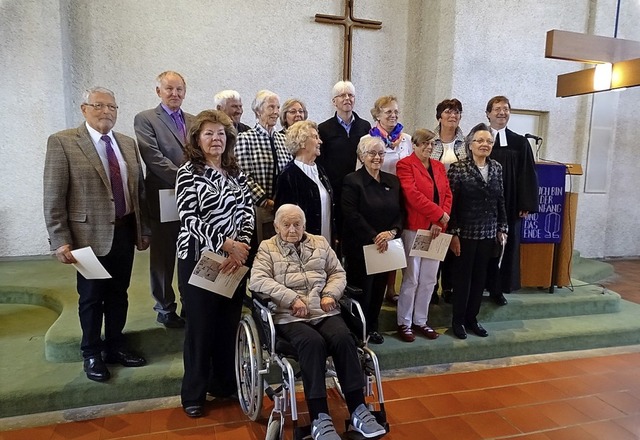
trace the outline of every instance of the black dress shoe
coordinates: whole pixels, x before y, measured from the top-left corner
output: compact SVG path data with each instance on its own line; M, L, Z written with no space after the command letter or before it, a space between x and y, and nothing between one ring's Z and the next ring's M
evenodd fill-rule
M474 333L478 336L483 337L488 337L488 332L478 323L474 323L476 324L468 324L467 327Z
M189 406L183 407L183 409L187 416L191 417L192 418L197 418L202 417L203 413L203 406L201 405L192 405L194 406Z
M384 341L384 337L377 332L373 331L368 334L368 341L369 343L378 344L382 344Z
M146 360L142 357L135 354L131 352L121 351L116 351L114 352L108 352L105 358L105 362L109 364L114 364L119 363L126 367L138 367L146 365Z
M157 318L157 322L163 325L167 328L183 328L185 324L184 320L174 312L169 312L171 313L165 314L158 313Z
M467 338L467 334L464 325L460 324L454 324L453 323L452 328L454 335L460 339L465 339Z
M507 300L502 293L498 293L500 294L491 294L490 296L494 303L498 305L499 306L503 306L508 304Z
M110 377L110 373L108 369L100 356L94 356L84 359L83 364L83 368L85 372L88 379L99 382L107 381Z

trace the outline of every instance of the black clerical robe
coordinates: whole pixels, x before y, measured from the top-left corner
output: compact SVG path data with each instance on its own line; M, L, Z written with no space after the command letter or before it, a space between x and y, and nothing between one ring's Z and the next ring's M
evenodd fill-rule
M507 218L509 230L507 243L501 267L497 268L498 258L491 262L488 277L488 288L493 295L502 292L508 293L520 289L520 236L521 220L519 216L519 211L527 211L531 213L538 211L538 183L533 154L529 143L526 138L506 128L507 146L500 146L500 134L497 134L490 158L499 162L502 166L503 183Z

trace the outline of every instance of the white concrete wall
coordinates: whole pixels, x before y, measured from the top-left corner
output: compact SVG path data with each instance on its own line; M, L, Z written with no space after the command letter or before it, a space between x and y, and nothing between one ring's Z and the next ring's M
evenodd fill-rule
M0 4L0 59L4 68L6 104L0 111L0 177L4 191L0 192L0 256L47 254L46 232L42 218L41 179L47 135L82 122L79 106L83 88L99 84L115 91L120 109L116 130L133 136L132 119L137 112L157 105L154 77L163 70L174 69L185 75L188 85L184 109L194 113L211 106L213 93L226 88L235 88L243 95L245 107L244 123L253 124L250 103L257 90L267 87L280 95L282 100L295 96L306 101L311 119L321 122L332 114L330 90L342 73L342 28L313 22L315 13L342 14L344 2L281 0L231 2L220 0L193 0L177 2L168 0L111 0L103 2L76 0L3 0ZM554 28L584 32L595 29L611 32L611 2L536 0L435 0L357 1L356 16L383 21L382 31L355 29L354 41L353 80L357 88L356 112L367 119L374 100L382 94L396 94L400 100L401 120L409 133L419 126L434 127L435 104L445 98L458 97L466 107L461 127L466 130L484 119L484 107L488 98L496 94L509 95L514 107L550 112L543 158L576 163L584 160L588 134L591 97L555 99L555 75L581 68L578 64L544 59L545 31ZM618 231L630 229L638 212L638 193L629 182L637 173L634 159L639 130L633 110L637 104L639 90L629 90L620 100L612 174L621 177L611 183L611 193L600 198L581 195L576 248L588 256L640 255L640 239L626 240ZM593 229L602 230L602 240L590 240ZM632 28L640 14L636 12L625 27Z

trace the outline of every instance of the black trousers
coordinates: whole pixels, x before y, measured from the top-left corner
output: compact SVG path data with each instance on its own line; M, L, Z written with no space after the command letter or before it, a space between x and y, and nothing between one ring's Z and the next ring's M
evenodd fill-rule
M120 220L121 223L114 227L114 236L110 252L106 255L97 258L112 277L111 279L87 279L77 273L77 289L79 296L79 316L82 332L81 347L83 358L100 355L101 351L115 351L123 349L125 344L124 337L122 332L125 325L128 308L128 297L127 290L130 283L135 247L135 216L131 214ZM104 316L104 342L101 337L103 318Z
M245 296L245 284L241 284L231 299L222 296L189 284L188 280L197 262L191 250L187 259L178 259L178 271L179 283L182 287L183 305L186 315L185 341L183 354L184 370L181 392L182 406L200 405L204 404L207 392L217 397L226 397L237 391L234 368L235 358L235 336L241 313L243 296Z
M332 356L336 370L344 394L363 388L364 384L364 377L359 361L354 339L341 316L335 315L323 319L318 323L314 325L301 321L277 325L276 327L278 334L291 343L296 350L300 367L306 400L322 398L326 398L325 368L327 356Z
M477 322L477 316L479 312L486 278L488 263L494 248L495 239L475 240L460 238L460 256L454 258L453 263L455 276L453 280L453 314L452 323L457 324L473 324Z
M157 313L166 314L176 311L177 306L175 292L172 285L176 260L176 245L180 227L180 221L162 223L157 219L151 219L150 224L152 235L149 251L150 263L150 281L151 293L156 302L154 309Z
M497 295L501 293L509 293L521 289L520 260L520 241L521 219L519 218L512 223L508 223L509 232L502 263L498 268L499 256L490 259L487 277L487 288L492 295Z
M365 262L363 258L357 258L346 256L346 269L347 281L349 285L361 288L363 292L363 296L355 299L359 301L363 310L366 321L367 332L378 331L379 326L378 324L380 311L383 303L389 272L385 272L372 275L367 275Z

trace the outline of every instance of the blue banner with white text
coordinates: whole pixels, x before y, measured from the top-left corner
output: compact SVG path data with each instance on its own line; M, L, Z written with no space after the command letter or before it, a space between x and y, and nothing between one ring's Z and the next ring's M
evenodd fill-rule
M565 185L566 167L561 164L546 164L536 164L536 170L538 178L539 190L539 202L538 213L533 213L528 215L522 220L521 235L521 243L559 243L562 235L562 218L565 200Z

